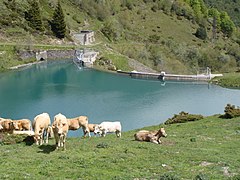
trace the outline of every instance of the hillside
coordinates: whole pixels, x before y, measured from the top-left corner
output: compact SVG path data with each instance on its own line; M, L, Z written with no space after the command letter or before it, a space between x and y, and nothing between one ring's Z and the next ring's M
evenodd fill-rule
M113 134L109 134L104 138L98 137L84 138L67 138L66 147L66 151L59 150L55 150L55 144L53 138L48 145L39 146L29 144L21 143L6 145L0 145L1 166L0 169L1 179L85 179L89 180L98 179L163 179L168 180L172 179L176 180L183 179L216 179L237 180L240 176L239 160L240 154L239 148L240 146L239 138L240 134L240 118L228 119L222 119L215 116L211 116L194 122L174 124L170 125L158 125L144 128L150 130L159 129L160 126L164 127L168 135L166 138L161 138L162 144L158 145L151 143L134 141L133 135L137 130L122 133L122 137L118 138Z
M57 39L51 29L52 18L58 1L54 0L49 1L45 0L39 0L40 13L43 27L42 31L32 28L30 22L26 20L26 12L28 13L31 6L27 0L15 0L11 1L1 0L0 3L0 51L2 51L0 58L0 67L5 68L11 65L24 62L18 61L17 52L24 49L31 50L52 47L43 47L48 45L57 46L64 46L64 48L78 48L72 41L72 34L81 30L94 30L96 35L96 45L92 47L100 51L100 56L111 60L118 69L126 70L133 69L127 64L128 58L134 59L144 64L157 71L165 71L169 73L185 73L190 74L203 73L207 66L211 68L213 72L229 72L238 71L240 64L240 56L239 47L240 37L238 28L232 35L232 31L216 31L213 37L212 20L210 17L206 18L206 14L203 10L197 15L194 10L194 6L191 6L188 1L180 0L174 2L149 0L140 1L136 0L113 0L105 1L81 0L60 1L63 11L67 29L66 37L63 39ZM9 59L16 59L11 62L5 62ZM202 4L202 9L206 9L206 5Z

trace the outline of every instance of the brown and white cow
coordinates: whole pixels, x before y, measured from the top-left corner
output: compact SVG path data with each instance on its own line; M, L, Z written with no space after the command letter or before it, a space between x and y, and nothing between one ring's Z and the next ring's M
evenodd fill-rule
M80 116L78 117L73 118L69 119L66 120L68 120L69 130L77 130L82 127L84 133L84 137L86 137L87 133L90 138L90 132L88 126L88 117L86 116Z
M66 149L65 144L67 135L69 128L68 121L66 117L67 116L65 116L60 113L56 115L55 114L53 125L52 123L52 128L54 135L56 143L56 149L61 148L59 147L63 147L64 151Z
M157 144L161 144L160 137L166 137L167 135L164 128L161 128L157 131L150 131L144 130L138 131L135 135L134 133L135 140L141 141L145 141L150 142Z
M13 127L12 120L10 119L0 118L0 120L1 132L3 132L12 133L14 129Z
M32 130L31 125L31 121L28 119L22 119L20 120L13 120L12 122L14 130L21 131L25 130L28 131Z
M88 126L89 132L93 132L94 134L95 136L96 134L94 131L96 126L98 126L98 124L88 124ZM87 132L83 130L84 135L88 134L87 133Z
M44 140L44 136L45 138L45 142L48 143L48 131L50 130L48 130L51 124L51 122L50 117L48 113L43 113L38 115L34 118L33 125L34 132L35 136L34 134L34 139L37 145L42 145Z

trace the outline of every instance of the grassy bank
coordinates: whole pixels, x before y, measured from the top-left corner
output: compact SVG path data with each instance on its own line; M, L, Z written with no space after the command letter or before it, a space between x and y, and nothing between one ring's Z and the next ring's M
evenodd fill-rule
M240 135L240 118L228 119L221 119L216 116L211 116L198 121L186 123L169 125L164 125L169 137L162 139L162 145L134 141L133 134L137 131L135 130L123 133L122 138L116 138L114 134L108 135L104 138L99 137L95 137L83 139L79 138L67 138L67 151L55 150L53 140L47 145L38 146L34 145L29 146L24 143L0 146L0 160L1 164L0 169L1 179L98 179L158 179L161 177L173 177L181 179L195 179L196 176L211 179L230 179L234 177L240 177L240 150L239 152L240 143L239 139ZM159 125L155 126L145 128L147 129L158 129Z
M224 76L215 78L211 81L214 81L212 82L223 87L230 88L235 88L240 89L240 73L228 73L224 74Z

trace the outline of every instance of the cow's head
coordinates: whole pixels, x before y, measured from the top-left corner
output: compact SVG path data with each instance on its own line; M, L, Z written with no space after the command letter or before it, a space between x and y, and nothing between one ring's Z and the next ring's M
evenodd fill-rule
M167 134L164 128L160 128L160 130L162 137L166 137L167 135Z
M20 130L20 123L16 121L12 121L12 125L15 131L16 130Z
M94 134L102 134L102 127L100 125L96 125L94 128Z
M60 136L66 135L65 134L67 130L68 132L68 123L67 119L64 115L60 114L59 114L54 117L54 121L52 127L54 131L54 133L59 135Z

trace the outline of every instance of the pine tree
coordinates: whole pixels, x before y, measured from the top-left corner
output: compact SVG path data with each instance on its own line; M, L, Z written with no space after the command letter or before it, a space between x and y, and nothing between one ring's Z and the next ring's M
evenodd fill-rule
M58 3L53 15L53 20L52 18L51 26L52 30L56 37L60 38L61 39L65 37L66 35L66 23L65 23L63 11L59 0Z
M26 12L25 13L25 18L29 23L30 27L31 27L36 30L41 31L43 31L44 30L42 21L40 11L39 2L35 0L34 0L30 2L30 9Z

